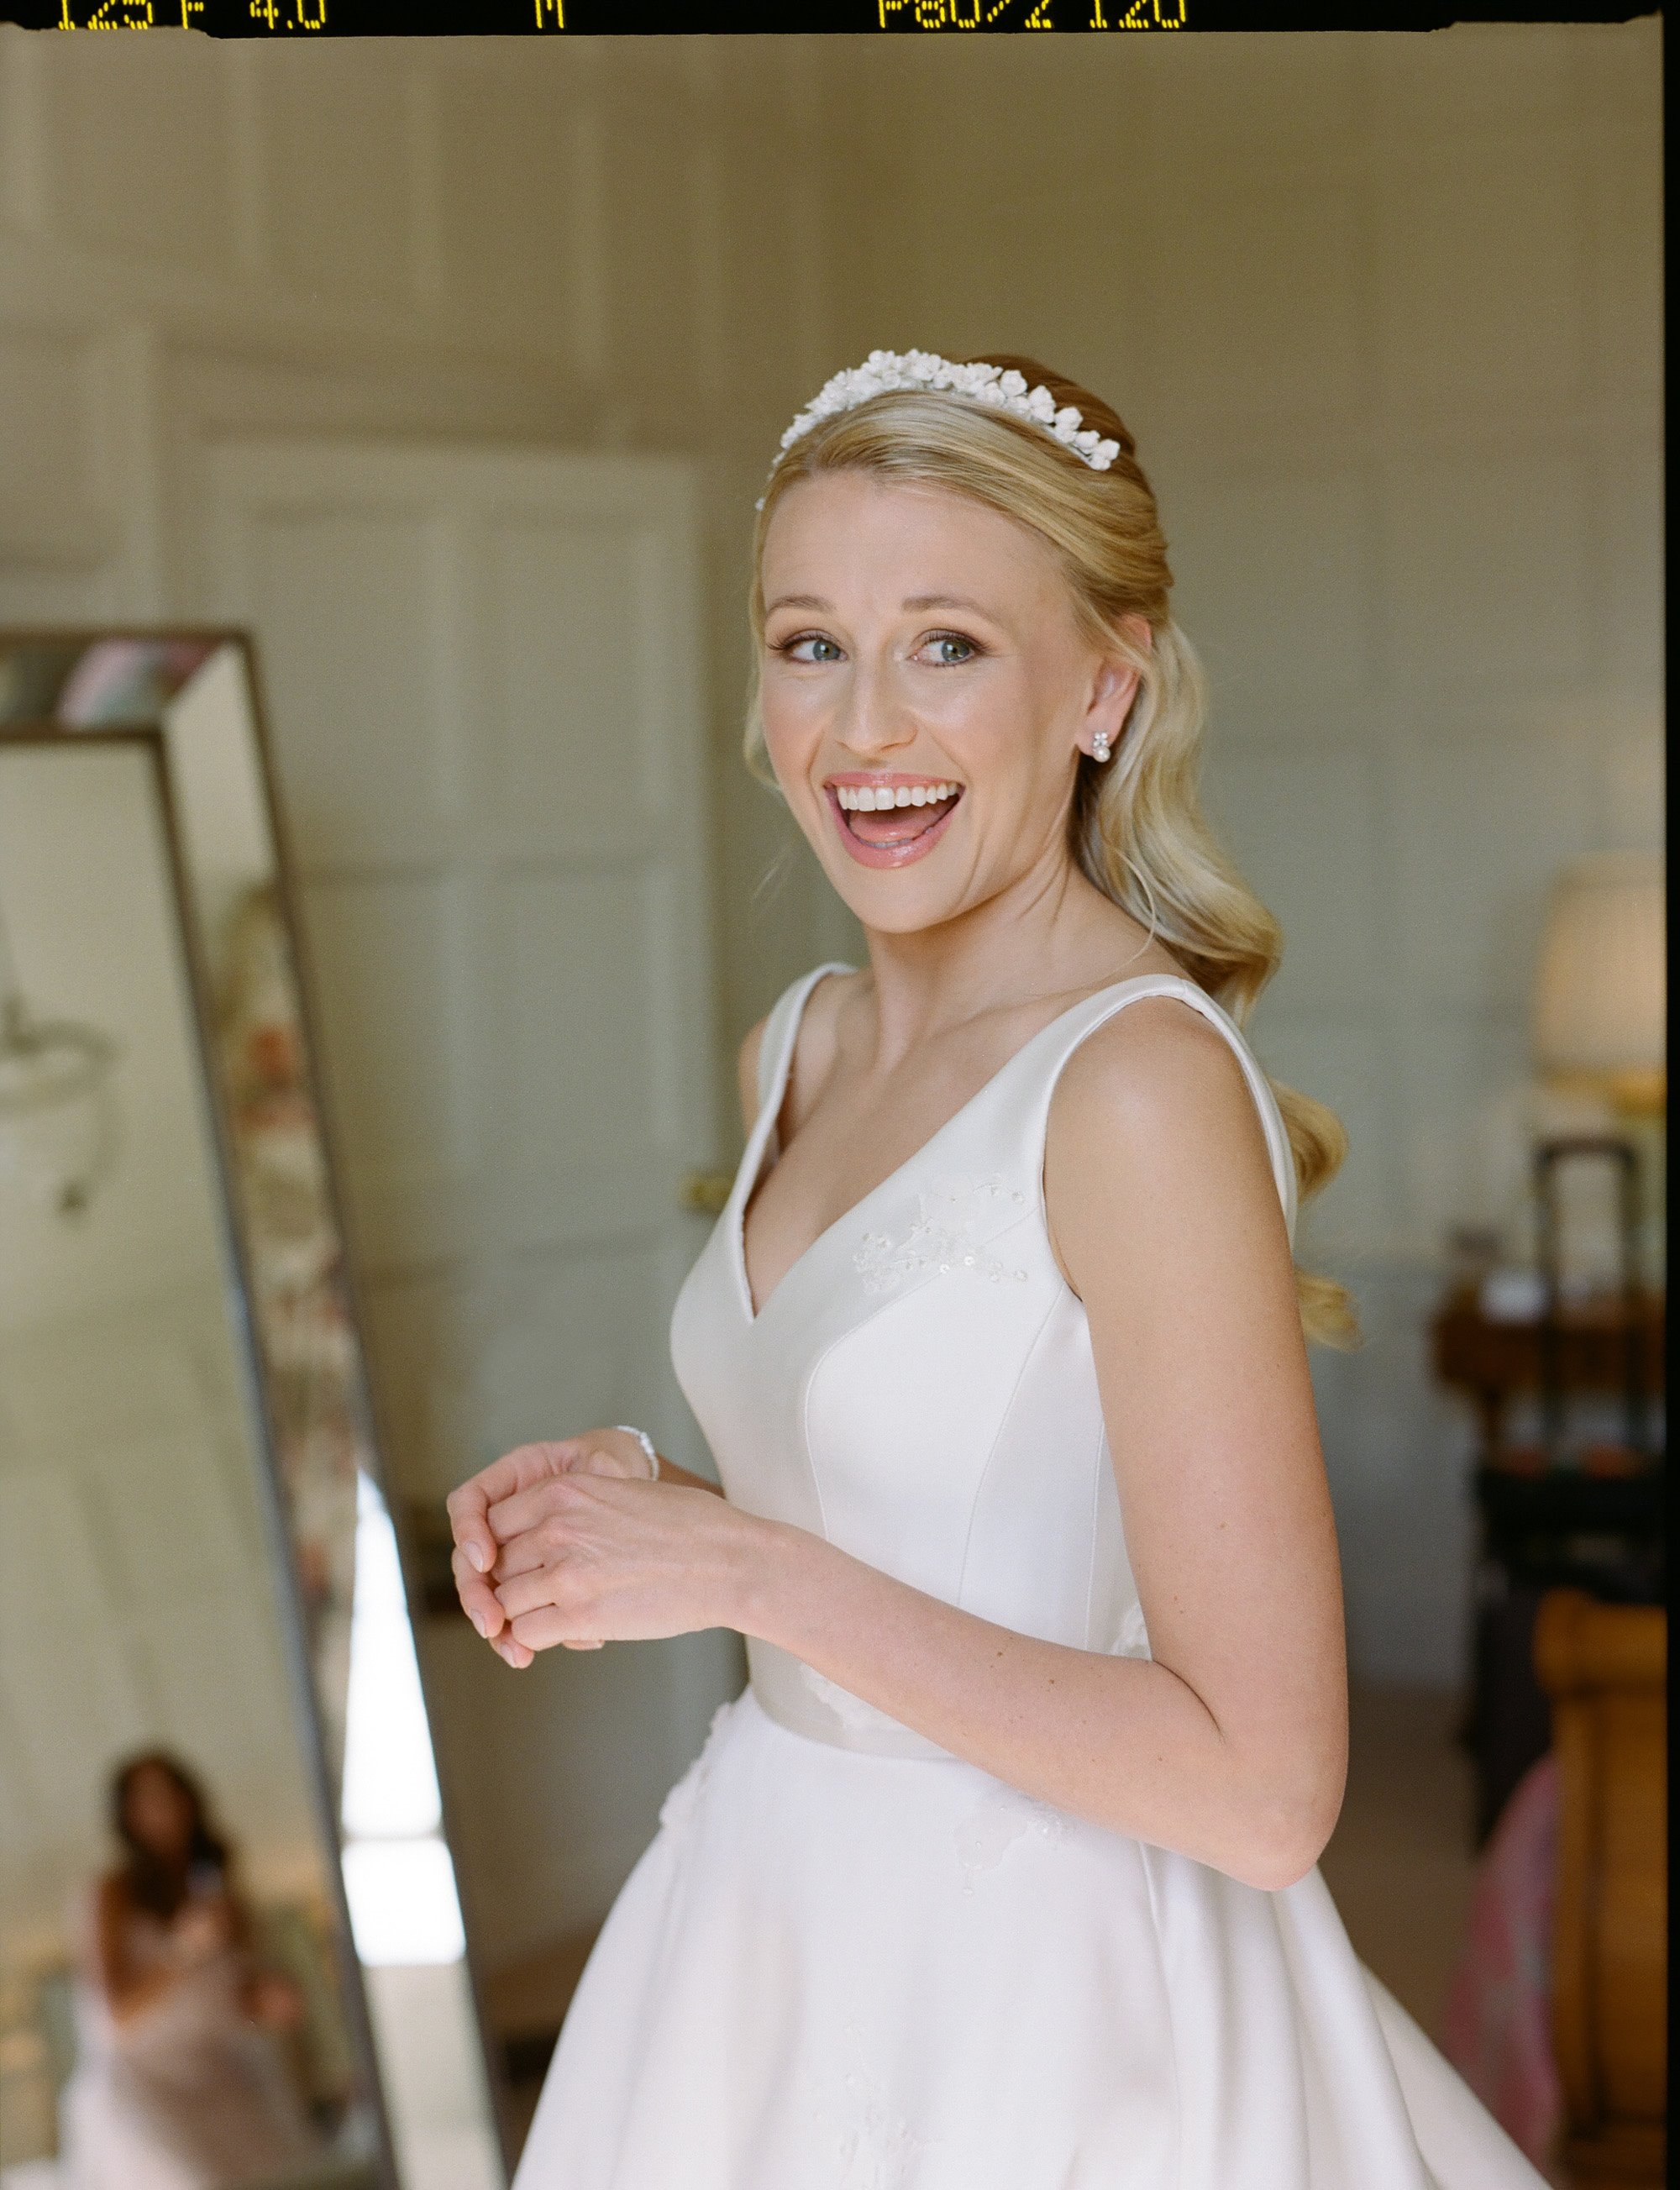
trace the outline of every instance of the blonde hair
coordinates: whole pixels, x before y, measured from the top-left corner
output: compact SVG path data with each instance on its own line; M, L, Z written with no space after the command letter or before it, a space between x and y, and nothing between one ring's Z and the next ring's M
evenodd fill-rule
M1091 882L1173 949L1189 976L1242 1027L1283 955L1280 926L1244 882L1202 814L1197 781L1206 709L1204 672L1167 604L1172 581L1153 493L1136 459L1134 439L1110 406L1090 391L1028 357L991 352L971 361L1014 368L1081 412L1083 423L1121 445L1110 468L1099 474L1040 428L1002 411L935 394L892 390L820 422L784 452L766 487L753 536L750 617L756 654L744 748L755 778L777 789L764 745L761 707L764 627L762 557L767 526L780 497L795 481L823 472L857 468L893 480L943 486L1025 525L1052 547L1067 578L1081 631L1137 670L1139 684L1112 758L1104 765L1081 756L1069 814L1069 851ZM1302 1092L1271 1080L1291 1144L1300 1205L1325 1186L1343 1162L1348 1137L1336 1113ZM1296 1267L1296 1291L1306 1338L1345 1349L1362 1343L1353 1297L1339 1282ZM1153 644L1139 646L1121 625L1126 616L1146 620Z

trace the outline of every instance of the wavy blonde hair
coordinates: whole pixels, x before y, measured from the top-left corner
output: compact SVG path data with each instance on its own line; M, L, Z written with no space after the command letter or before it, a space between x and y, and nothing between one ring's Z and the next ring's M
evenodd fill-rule
M765 617L761 565L766 530L780 496L797 481L826 471L859 469L896 481L939 485L967 496L1036 531L1059 559L1084 633L1138 671L1138 688L1110 762L1081 757L1068 818L1068 850L1091 882L1173 949L1195 981L1242 1027L1283 956L1280 926L1244 882L1202 814L1197 783L1206 711L1206 679L1195 654L1168 609L1172 577L1154 495L1136 459L1133 437L1110 406L1092 392L1028 356L991 352L968 361L1015 368L1121 448L1110 469L1098 473L1039 427L1002 411L935 393L892 390L820 422L784 452L767 485L753 535L750 619L756 651L744 746L748 769L758 780L779 791L764 745L761 707ZM1298 1205L1324 1188L1343 1162L1348 1137L1336 1113L1303 1092L1272 1080L1295 1162ZM1306 1338L1345 1349L1362 1343L1353 1297L1338 1281L1296 1268L1294 1282ZM1146 620L1153 644L1138 646L1121 626L1126 616Z

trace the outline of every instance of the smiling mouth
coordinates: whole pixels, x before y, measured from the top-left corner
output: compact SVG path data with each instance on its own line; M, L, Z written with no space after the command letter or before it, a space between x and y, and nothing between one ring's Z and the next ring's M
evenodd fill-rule
M831 784L826 787L843 829L855 842L878 852L900 851L930 834L954 809L962 794L963 786L949 780L877 785Z

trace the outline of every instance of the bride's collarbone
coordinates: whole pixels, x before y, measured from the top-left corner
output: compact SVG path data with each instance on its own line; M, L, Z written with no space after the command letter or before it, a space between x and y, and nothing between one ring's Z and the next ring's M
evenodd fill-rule
M1165 949L1153 948L1132 956L1123 967L1053 990L995 1004L918 1043L859 1105L865 1067L860 1056L862 1030L843 1020L856 977L819 983L797 1032L784 1086L781 1121L792 1135L833 1106L843 1112L849 1101L871 1125L871 1115L894 1119L909 1111L937 1113L941 1098L957 1109L998 1075L1036 1037L1090 998L1127 980L1157 978L1187 979L1183 967Z

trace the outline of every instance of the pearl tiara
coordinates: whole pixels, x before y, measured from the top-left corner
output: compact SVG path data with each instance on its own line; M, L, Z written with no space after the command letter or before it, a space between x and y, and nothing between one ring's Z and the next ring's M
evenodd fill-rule
M1030 389L1020 372L982 362L956 363L927 351L913 350L902 354L876 349L863 365L833 374L807 408L799 412L780 439L781 453L821 421L890 390L950 392L1024 418L1051 434L1093 469L1106 470L1121 451L1121 444L1082 427L1081 412L1071 405L1059 406L1050 389L1041 383ZM763 496L754 505L762 509Z

